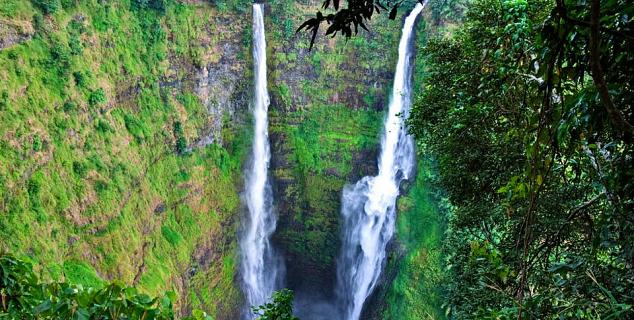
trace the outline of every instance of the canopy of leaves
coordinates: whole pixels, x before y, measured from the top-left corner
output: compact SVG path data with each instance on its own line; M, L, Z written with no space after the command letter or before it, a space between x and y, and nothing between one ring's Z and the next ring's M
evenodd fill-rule
M325 10L334 9L333 13L324 14L320 11L317 12L315 17L307 20L296 31L308 30L312 35L310 47L312 48L317 34L322 23L328 24L325 34L335 36L339 33L347 38L357 34L360 28L368 30L366 24L376 12L377 15L383 11L389 12L389 19L395 20L398 9L404 0L346 0L347 7L340 9L340 0L324 0L322 7ZM419 0L422 4L423 0Z
M447 310L454 318L528 318L535 319L574 318L587 319L632 317L634 266L634 162L631 125L634 119L634 40L634 5L629 1L574 1L476 0L469 8L463 27L452 36L430 40L424 51L426 72L425 87L412 110L408 125L423 149L436 157L440 176L438 182L446 190L453 207L448 223L446 250L451 282L447 284Z

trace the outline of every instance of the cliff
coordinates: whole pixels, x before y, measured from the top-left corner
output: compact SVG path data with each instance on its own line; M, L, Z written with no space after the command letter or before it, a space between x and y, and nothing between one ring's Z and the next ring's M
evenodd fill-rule
M238 270L236 232L242 212L243 169L250 150L251 52L251 10L249 1L83 1L63 0L38 1L6 0L0 9L0 249L33 258L43 277L99 286L103 280L120 279L152 294L168 289L179 292L179 313L186 314L198 307L221 319L234 319L242 303L237 274ZM370 31L352 39L319 37L313 51L308 50L308 36L293 31L322 4L318 1L276 0L268 3L266 20L268 48L272 158L271 170L279 222L274 240L287 259L289 287L296 290L299 298L314 292L331 292L335 277L335 260L339 244L339 205L342 186L376 170L377 143L395 61L401 21L376 20Z

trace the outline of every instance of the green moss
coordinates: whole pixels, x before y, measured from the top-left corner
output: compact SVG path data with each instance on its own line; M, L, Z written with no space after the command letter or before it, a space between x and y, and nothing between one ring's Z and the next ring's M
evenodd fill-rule
M169 226L165 225L163 225L161 229L162 233L165 238L170 244L175 246L179 244L183 239L182 235L178 232L174 230L172 230Z
M67 281L73 284L80 284L89 287L101 288L105 282L97 274L94 268L90 265L84 262L75 260L71 260L63 262L63 272L65 277ZM53 275L54 277L56 272L55 270Z
M242 161L248 151L246 129L224 119L223 144L194 149L188 156L177 156L174 146L185 147L187 141L196 141L212 120L206 108L190 90L159 87L158 83L168 72L168 56L178 55L182 64L195 65L193 53L203 47L202 41L192 40L210 35L206 28L221 16L209 4L193 5L166 1L165 11L131 9L130 2L66 1L45 19L28 1L6 0L0 7L0 16L9 18L12 22L28 24L36 14L36 33L33 39L0 51L0 200L0 250L35 256L44 275L56 279L63 273L68 280L86 284L100 282L97 274L130 282L137 280L141 289L150 293L178 288L176 282L191 266L191 258L196 250L224 232L221 226L232 225L240 204L238 186L241 182ZM223 32L223 36L241 34L244 23L240 22ZM225 281L223 290L235 290L229 299L240 300L234 281ZM236 265L212 260L210 269L226 265L235 269ZM213 33L205 46L213 47L220 38ZM215 302L210 300L198 306L204 309L215 309ZM172 132L176 121L182 125L176 137ZM85 252L90 252L90 264L85 262Z
M280 237L291 254L298 256L305 262L321 268L328 268L334 261L338 249L340 192L354 169L353 155L374 146L378 140L378 135L380 131L381 113L368 110L354 110L342 105L314 104L302 110L283 114L286 121L281 123L275 120L277 115L273 115L271 130L286 137L285 147L290 149L287 156L289 161L288 168L279 168L273 174L279 179L292 179L296 184L286 187L284 198L294 216L284 217L286 223L294 226L290 228L284 225L279 229Z

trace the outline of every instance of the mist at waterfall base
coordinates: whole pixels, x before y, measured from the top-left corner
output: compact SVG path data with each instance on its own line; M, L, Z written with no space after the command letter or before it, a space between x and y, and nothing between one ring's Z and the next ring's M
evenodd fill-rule
M342 199L342 248L337 263L337 297L346 320L359 320L365 301L375 288L385 264L386 248L394 233L396 209L396 201L399 194L400 183L405 179L409 179L415 165L414 141L407 133L403 120L408 116L411 103L411 61L413 50L412 40L415 22L425 5L418 3L405 20L399 45L398 58L388 112L384 124L377 176L363 178L355 184L344 187Z
M255 318L249 307L263 305L269 298L272 292L280 288L284 274L283 261L272 246L270 239L276 227L276 218L273 211L272 191L268 175L268 171L270 159L270 149L268 133L268 114L269 97L267 87L266 47L263 13L263 4L253 4L253 50L255 91L253 107L254 131L251 162L246 175L244 200L247 208L239 236L241 259L241 271L243 291L245 295L247 304L243 311L243 319L250 319Z

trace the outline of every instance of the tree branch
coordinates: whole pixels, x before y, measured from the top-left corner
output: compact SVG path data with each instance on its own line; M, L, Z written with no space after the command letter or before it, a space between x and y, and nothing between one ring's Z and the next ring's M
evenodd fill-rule
M600 10L600 0L592 0L591 7L591 28L589 45L590 49L590 57L592 76L600 96L600 98L605 108L612 123L621 131L630 133L634 133L634 127L628 122L614 105L611 99L606 82L605 81L603 70L600 61L600 54L599 50L600 42L599 28Z
M591 22L584 21L573 18L567 15L567 11L562 1L563 0L557 0L557 8L561 17L567 22L573 25L582 27L591 28L592 26ZM599 30L617 37L620 37L630 41L634 41L634 36L630 35L626 33L600 26L599 25Z

